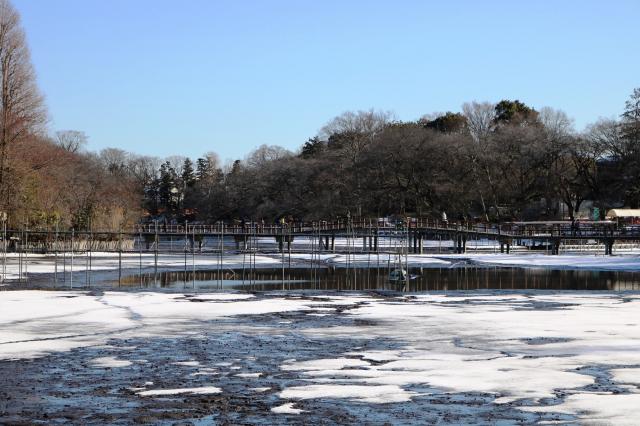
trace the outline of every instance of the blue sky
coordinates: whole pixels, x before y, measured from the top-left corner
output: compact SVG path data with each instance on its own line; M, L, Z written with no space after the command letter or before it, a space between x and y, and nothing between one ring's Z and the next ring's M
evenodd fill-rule
M86 131L90 138L89 150L116 147L142 154L164 156L175 154L195 157L212 150L224 159L240 158L261 144L277 144L294 150L315 134L325 122L344 111L374 108L393 111L398 119L411 120L435 111L458 111L465 101L519 99L534 107L550 106L564 110L575 120L578 129L599 118L619 116L632 89L640 85L640 55L638 51L640 1L392 1L276 0L272 1L154 0L13 0L23 19L41 89L46 96L51 118L50 130L71 129Z

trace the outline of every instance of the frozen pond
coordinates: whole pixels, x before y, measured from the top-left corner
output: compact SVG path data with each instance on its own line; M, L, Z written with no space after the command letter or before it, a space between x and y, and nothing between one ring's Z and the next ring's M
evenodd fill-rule
M406 289L388 280L396 264L373 261L371 255L255 255L249 261L245 255L170 255L128 254L120 258L97 252L92 259L76 256L72 275L70 264L57 262L49 256L31 256L21 267L14 257L7 262L5 286L0 286L0 424L64 423L87 424L299 424L322 423L357 424L547 424L562 423L635 424L640 414L640 258L634 255L608 257L588 255L412 255L405 258L412 279ZM30 281L19 282L26 269Z
M551 424L555 423L636 424L640 413L640 296L635 292L591 292L530 290L457 292L421 294L287 291L253 294L242 292L177 293L142 291L26 291L0 291L0 424L66 423L83 424L316 424Z

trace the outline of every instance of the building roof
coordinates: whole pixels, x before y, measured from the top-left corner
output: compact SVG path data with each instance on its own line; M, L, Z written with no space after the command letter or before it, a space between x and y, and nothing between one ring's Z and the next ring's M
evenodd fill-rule
M640 209L612 209L607 212L606 218L610 218L633 217L640 217Z

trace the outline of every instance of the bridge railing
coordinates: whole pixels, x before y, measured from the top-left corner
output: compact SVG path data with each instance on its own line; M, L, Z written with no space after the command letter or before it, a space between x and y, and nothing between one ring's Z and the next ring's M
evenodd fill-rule
M619 225L613 222L550 222L519 222L499 223L442 221L428 218L412 218L407 221L397 221L358 218L349 220L345 219L326 221L271 223L253 221L226 223L220 222L209 224L194 223L178 224L166 224L159 222L139 224L132 230L119 232L91 230L75 230L75 235L89 235L93 240L103 238L112 240L120 234L148 234L199 235L208 234L273 236L274 235L350 232L373 235L387 233L431 231L440 232L458 232L473 233L479 236L514 238L565 238L569 237L590 238L640 238L640 225ZM53 238L58 234L70 233L72 230L38 229L7 230L8 238L18 233L27 233L33 238Z
M274 224L267 224L260 222L201 224L178 224L148 223L135 225L134 233L152 234L156 232L162 234L226 234L230 235L239 234L273 235L291 233L306 233L340 231L382 231L419 230L430 229L435 230L492 233L501 233L501 225L486 223L478 223L452 222L418 218L405 222L396 222L380 221L373 219L365 219L325 221L299 222L290 222Z
M624 237L631 237L640 236L640 226L626 226L608 222L583 224L565 222L567 223L541 224L503 224L502 228L505 234L521 237L557 237L561 238L572 237L577 237L584 238L588 237L599 238Z
M558 223L491 223L453 222L422 218L416 218L403 222L391 222L372 219L354 219L350 221L343 219L331 221L291 222L272 224L257 222L201 224L174 224L150 223L137 225L134 232L148 234L155 233L185 235L199 234L254 235L276 235L294 233L300 233L364 231L372 234L383 232L426 230L476 233L480 235L501 235L518 238L580 237L606 238L613 237L631 237L640 236L640 225L624 226L609 222L583 224L566 222Z

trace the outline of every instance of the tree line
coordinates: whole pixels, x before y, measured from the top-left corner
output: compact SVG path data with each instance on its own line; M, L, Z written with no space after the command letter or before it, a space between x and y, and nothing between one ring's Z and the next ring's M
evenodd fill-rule
M146 186L145 202L148 212L170 218L208 221L238 219L271 220L286 216L304 220L327 219L345 215L378 217L397 214L440 217L443 211L454 219L505 220L551 220L576 217L587 201L603 214L608 208L623 206L637 208L640 204L640 89L634 89L620 119L602 119L577 133L566 113L550 108L535 109L517 100L504 100L496 104L472 102L464 104L461 111L432 114L410 122L395 121L390 113L375 110L344 113L327 123L316 137L310 138L296 153L277 146L261 146L245 158L221 168L215 154L198 159L195 172L191 160L185 159L179 170L168 161L161 166L155 181Z
M509 220L574 218L587 203L603 212L614 206L640 207L640 88L632 91L619 118L600 120L577 133L566 113L550 108L536 109L517 100L465 103L459 112L433 113L414 121L397 121L390 112L372 110L346 112L328 122L295 152L278 146L261 146L243 158L224 165L213 151L195 160L175 155L166 159L138 155L111 147L96 153L86 151L87 135L71 130L47 133L47 110L35 81L35 76L19 16L8 0L0 0L0 214L6 215L9 226L119 230L142 220L190 221L247 220L274 221L283 217L301 220L330 219L342 216L386 216L395 214L440 217L444 211L452 219Z
M25 36L18 13L8 0L0 0L0 219L6 220L8 227L58 226L61 230L72 227L78 228L117 229L139 219L142 187L136 187L132 173L119 174L109 169L102 155L82 152L81 148L87 139L83 133L75 131L63 131L50 136L47 131L48 116L43 97L38 88Z

